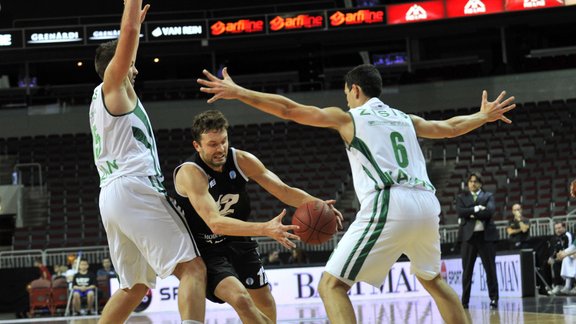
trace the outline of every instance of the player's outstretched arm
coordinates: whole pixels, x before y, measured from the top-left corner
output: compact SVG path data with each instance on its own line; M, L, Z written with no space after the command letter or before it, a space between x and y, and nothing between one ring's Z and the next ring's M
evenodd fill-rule
M236 150L236 158L243 173L249 178L253 180L268 192L281 201L286 204L296 208L312 200L320 200L301 189L289 186L278 177L275 173L270 170L254 155L246 151ZM334 200L328 200L325 202L329 205L336 215L339 229L342 229L343 215L333 205L337 202Z
M337 107L330 107L322 109L316 106L304 105L283 96L249 90L235 84L225 68L223 70L223 79L218 78L206 70L203 70L206 79L197 79L198 82L201 86L200 91L213 95L207 102L212 103L220 99L237 99L248 105L267 113L286 120L290 120L305 125L328 128L339 129L348 123L352 122L351 117L341 109Z
M417 134L419 137L436 139L441 138L450 138L460 136L482 126L487 123L499 120L509 124L513 122L504 115L517 106L514 103L515 98L513 96L505 99L507 93L503 90L500 95L492 102L487 101L488 95L486 90L483 90L482 99L480 110L476 113L470 115L458 116L442 121L429 121L417 116L411 115L412 120L416 129Z
M298 229L298 226L292 225L283 225L282 220L286 213L285 210L268 222L246 222L229 217L221 216L217 204L209 193L208 188L208 182L206 177L196 166L187 164L182 166L176 175L175 184L177 191L187 196L196 211L215 234L235 236L267 236L274 239L284 246L290 249L295 247L295 243L290 240L299 240L298 236L287 231Z

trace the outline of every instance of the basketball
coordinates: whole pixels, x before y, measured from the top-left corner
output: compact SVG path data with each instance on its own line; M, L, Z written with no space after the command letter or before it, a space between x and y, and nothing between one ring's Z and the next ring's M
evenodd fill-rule
M306 203L297 208L292 219L292 224L301 227L293 232L300 237L302 242L309 244L320 244L329 240L337 230L337 217L333 210L323 201L314 200Z

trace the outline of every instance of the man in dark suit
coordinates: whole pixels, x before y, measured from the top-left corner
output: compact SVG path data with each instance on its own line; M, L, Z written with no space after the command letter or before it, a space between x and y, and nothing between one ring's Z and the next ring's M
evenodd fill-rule
M498 283L496 273L495 257L496 253L494 242L499 239L498 233L494 224L492 217L495 211L495 203L492 193L481 190L482 182L480 175L477 173L471 173L468 178L467 183L469 191L459 195L456 202L456 207L459 217L462 261L463 269L463 279L462 302L464 308L468 308L469 301L472 282L472 277L475 261L479 254L483 265L485 269L490 300L490 308L494 309L498 307Z

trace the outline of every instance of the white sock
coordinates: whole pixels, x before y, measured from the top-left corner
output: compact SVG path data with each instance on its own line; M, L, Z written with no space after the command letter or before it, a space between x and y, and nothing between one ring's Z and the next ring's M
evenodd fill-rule
M182 324L203 324L202 322L194 320L184 320L183 319Z

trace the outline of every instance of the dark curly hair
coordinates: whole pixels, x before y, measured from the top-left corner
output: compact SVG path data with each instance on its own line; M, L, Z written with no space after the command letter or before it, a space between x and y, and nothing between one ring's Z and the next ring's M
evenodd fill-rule
M218 110L209 110L195 116L192 123L192 137L194 141L200 143L201 135L209 131L216 130L218 131L223 130L227 130L229 126L228 122L224 115Z

